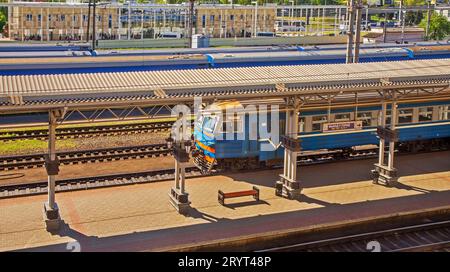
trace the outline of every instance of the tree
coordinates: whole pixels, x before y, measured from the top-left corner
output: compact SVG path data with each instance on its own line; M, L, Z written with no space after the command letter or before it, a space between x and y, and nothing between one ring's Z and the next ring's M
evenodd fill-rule
M426 38L433 40L441 40L448 36L450 33L450 23L446 17L435 12L431 15L430 23L428 37ZM427 19L426 17L421 21L420 25L421 27L426 28L427 23Z
M0 33L3 32L3 29L6 24L7 19L5 14L3 10L0 10Z

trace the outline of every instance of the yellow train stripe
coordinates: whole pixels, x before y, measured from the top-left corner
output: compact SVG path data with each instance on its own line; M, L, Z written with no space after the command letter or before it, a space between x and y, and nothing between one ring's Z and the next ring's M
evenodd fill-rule
M215 153L215 149L200 142L201 141L196 140L196 143L202 148L212 153Z

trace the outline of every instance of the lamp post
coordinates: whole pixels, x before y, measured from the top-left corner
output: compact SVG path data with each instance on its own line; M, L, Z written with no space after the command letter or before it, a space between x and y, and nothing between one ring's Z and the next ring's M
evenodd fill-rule
M292 26L293 25L294 15L294 5L295 1L293 0L288 1L292 4L292 9L291 7L292 15L289 17L291 17L291 21L290 25Z
M401 21L400 19L401 27L401 44L405 43L404 42L405 23L406 11L407 10L403 10L403 0L400 0L400 9Z
M427 19L426 32L426 36L425 34L427 41L429 38L430 23L431 17L431 0L427 0Z
M188 28L189 42L189 48L192 48L193 29L194 25L193 26L194 12L194 4L195 0L189 0L189 11L188 24L189 30Z
M254 22L254 26L253 37L256 37L257 35L257 15L258 1L253 1L250 3L255 4L255 11Z
M190 204L188 197L188 193L186 193L185 188L185 169L189 161L189 155L191 151L193 141L183 139L183 132L182 134L183 126L181 125L175 128L175 132L172 137L167 138L166 141L168 149L171 149L175 160L175 186L171 188L169 195L170 202L180 214L187 214Z

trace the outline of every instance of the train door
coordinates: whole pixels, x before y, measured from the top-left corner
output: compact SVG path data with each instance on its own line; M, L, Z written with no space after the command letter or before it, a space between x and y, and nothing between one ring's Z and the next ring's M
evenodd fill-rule
M258 141L259 137L259 133L258 128L259 130L258 114L256 113L248 113L246 116L247 120L246 124L247 128L245 133L247 148L249 154L257 154L259 149ZM254 134L256 138L251 139Z

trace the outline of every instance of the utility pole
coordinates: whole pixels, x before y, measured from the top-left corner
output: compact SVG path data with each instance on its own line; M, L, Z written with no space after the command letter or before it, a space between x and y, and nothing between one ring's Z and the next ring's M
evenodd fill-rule
M401 22L401 44L405 43L404 42L405 23L406 11L403 10L403 0L400 0L400 13L401 19L400 24Z
M356 8L356 22L355 41L355 49L353 59L353 63L358 63L359 61L359 53L360 45L361 31L362 11L363 5L362 0L358 0L358 2Z
M94 51L96 46L96 0L93 0L93 28L92 35L93 33L92 44L92 51Z
M383 28L383 43L386 43L387 35L387 12L384 13L385 18Z
M91 11L91 7L92 3L90 2L93 0L89 0L88 7L88 13L87 17L88 21L87 22L86 39L86 43L88 43L90 38L89 36L90 32L90 25ZM81 20L83 19L82 17Z
M431 0L427 0L427 17L426 34L426 38L428 41L429 37L430 22L431 18Z
M354 28L355 14L354 10L355 6L355 0L348 0L348 11L349 17L347 33L348 37L347 42L346 63L352 63L353 59L352 55L353 48Z
M192 48L192 42L193 30L193 26L194 8L194 4L195 0L189 0L189 11L188 24L189 30L188 28L189 42L189 48Z

